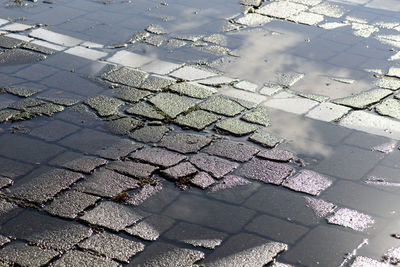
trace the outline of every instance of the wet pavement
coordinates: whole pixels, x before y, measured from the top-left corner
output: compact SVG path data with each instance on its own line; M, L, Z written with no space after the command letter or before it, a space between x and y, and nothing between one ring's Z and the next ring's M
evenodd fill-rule
M256 0L186 1L172 0L165 2L143 0L127 1L5 1L0 4L0 266L340 266L384 266L400 263L398 192L399 188L400 88L399 48L400 44L400 5L394 1L360 0L323 1L317 0L267 1Z

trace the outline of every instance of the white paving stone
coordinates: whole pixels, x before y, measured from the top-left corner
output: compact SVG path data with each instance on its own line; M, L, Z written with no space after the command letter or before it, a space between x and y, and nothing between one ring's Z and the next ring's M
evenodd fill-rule
M62 51L66 49L66 47L58 45L53 44L46 41L38 40L34 40L30 43L42 46L48 48L58 51Z
M323 102L316 107L309 111L306 115L307 117L323 121L327 121L328 122L336 120L342 117L346 114L351 110L350 108L335 104L327 102Z
M400 79L400 68L396 67L391 67L388 72L387 75L390 76L399 77Z
M238 99L254 103L255 104L259 104L267 99L267 97L251 92L244 91L235 89L234 88L230 88L225 90L220 90L219 93L229 97Z
M169 62L159 60L155 60L147 64L140 68L144 71L149 72L150 72L162 75L166 75L179 68L183 65L181 64L177 64Z
M261 88L259 92L260 94L268 96L271 96L277 93L282 90L283 90L283 87L281 85L277 84L265 84L264 87Z
M306 12L302 12L298 14L290 17L289 16L289 20L293 21L297 23L309 25L313 25L318 24L318 23L323 21L324 20L324 16L323 15Z
M98 60L108 55L107 53L95 50L80 46L76 46L65 51L65 53L66 53L80 57L86 58L92 60Z
M25 31L34 27L35 26L25 24L17 23L12 23L0 28L2 30L4 30L14 32L21 32Z
M255 12L262 14L263 15L284 19L299 13L302 11L306 10L308 7L304 5L296 3L294 3L286 1L276 1L278 2L273 2L262 7Z
M127 51L121 50L123 51L119 51L109 58L108 57L107 61L129 67L138 68L152 61L153 59L149 57L141 55Z
M69 36L53 32L45 29L40 28L32 31L29 35L29 36L51 42L57 44L65 46L75 46L80 44L84 41Z
M272 21L272 19L266 16L261 15L256 13L248 13L241 17L235 20L236 23L252 27L253 26L260 26Z
M9 23L9 21L5 19L0 19L0 25L3 25Z
M293 96L293 97L290 96L282 98L279 94L275 96L278 96L263 103L263 105L269 107L277 109L284 110L284 111L296 114L304 114L314 107L318 105L319 102L304 98L298 97Z
M208 78L213 77L218 75L215 73L204 70L199 69L191 66L185 66L171 73L170 75L177 78L181 78L182 79L191 81L192 80L196 80Z
M33 40L34 40L34 39L24 35L12 33L8 34L5 35L8 37L9 37L20 40L27 42L29 42Z
M212 85L212 86L224 84L229 84L234 82L238 80L228 77L223 76L219 76L217 77L213 77L200 80L197 81L198 83L206 85Z

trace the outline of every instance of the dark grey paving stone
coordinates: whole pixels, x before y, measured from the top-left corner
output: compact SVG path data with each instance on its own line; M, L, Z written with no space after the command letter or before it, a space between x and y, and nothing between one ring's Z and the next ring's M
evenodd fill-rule
M186 127L195 129L200 131L201 130L215 122L219 120L221 117L212 113L206 111L200 110L196 110L184 115L179 116L173 121L177 124L183 127Z
M187 153L196 153L201 149L209 144L213 140L208 136L186 133L178 133L178 134L166 136L162 139L159 145L178 152L186 154Z
M149 75L145 72L139 70L127 68L128 67L123 67L123 68L107 73L102 76L105 79L109 81L118 83L134 87L139 87L145 80L148 76Z
M28 98L16 102L9 106L10 108L19 110L24 111L25 111L30 108L39 106L45 104L45 102L39 99L35 98Z
M58 260L51 264L51 266L59 267L76 266L94 266L115 267L119 266L121 265L116 262L111 260L103 257L99 257L89 253L90 252L84 252L76 250L73 250L69 251L65 254Z
M0 222L2 223L6 221L17 214L17 213L22 210L14 203L8 201L4 199L0 199Z
M298 240L307 233L309 229L303 226L283 220L271 216L265 215L261 215L256 218L245 227L246 230L254 233L274 240L291 244L295 244L297 240Z
M96 207L92 210L87 212L79 218L91 224L102 226L110 229L115 231L119 231L130 225L131 225L147 216L148 215L144 212L134 208L120 204L108 201L101 203Z
M160 92L168 88L168 87L176 82L176 80L168 77L156 75L151 75L141 84L140 88L155 92Z
M307 170L303 170L295 176L290 177L284 181L283 186L299 192L303 192L314 196L318 195L323 191L327 189L332 184L332 180L325 177L313 171Z
M256 131L255 133L248 138L251 141L262 146L270 148L274 148L277 145L283 141L283 139L274 135L263 129L263 130Z
M106 130L114 134L121 135L125 135L129 134L132 130L136 129L141 124L139 120L133 118L127 117L122 117L124 118L119 118L114 120L106 121L104 125L103 126Z
M51 199L58 193L63 190L69 187L74 183L83 178L82 174L60 169L54 169L47 172L28 181L17 186L12 187L11 193L15 197L40 204L42 204Z
M110 169L122 174L125 175L131 176L137 178L147 178L151 177L154 172L159 168L148 164L147 164L131 161L126 160L124 161L116 161L109 163L105 168Z
M8 238L4 236L0 235L0 247L7 243L11 242L12 241Z
M72 124L61 121L55 120L39 127L35 128L30 131L30 135L38 137L47 141L51 141L51 142L59 140L71 134L80 129L80 128Z
M140 190L140 191L130 196L124 201L128 204L134 206L138 206L140 205L144 202L163 191L163 188L161 184L157 182L153 182L155 183L149 183L144 185Z
M195 99L187 97L169 93L160 93L148 100L169 117L174 118L178 115L186 111L190 108L196 105L196 104L200 101Z
M29 97L39 92L36 90L23 88L17 87L7 87L3 89L7 92L7 93L15 95L21 97Z
M323 200L310 197L305 197L306 203L307 201L307 206L311 208L315 213L317 216L321 218L326 216L331 213L336 209L336 205L333 205L335 204Z
M153 94L149 92L131 87L127 87L123 86L123 87L116 89L115 94L116 97L125 101L127 101L131 103L135 103L138 102L146 97Z
M76 189L83 192L98 195L104 197L114 197L123 192L132 189L138 188L138 181L132 178L107 169L103 169L93 173L93 174L77 185Z
M225 97L221 96L215 96L217 97L212 97L198 105L201 109L216 113L222 115L229 116L233 116L237 115L245 110L245 108L237 103Z
M360 147L365 149L368 150L375 146L380 145L386 142L388 142L391 140L388 138L384 137L366 133L358 131L355 131L345 139L344 142L346 144Z
M134 152L129 155L132 159L136 159L148 162L152 164L157 165L164 167L169 167L177 164L182 161L186 159L187 157L177 153L158 148L144 148L144 149Z
M169 90L176 93L186 95L190 97L202 99L205 99L211 96L217 92L215 88L202 85L196 83L184 82L182 83L176 83L170 86L169 85Z
M247 113L242 116L242 119L248 122L258 124L264 126L268 126L271 124L268 110L264 107L258 107L252 111Z
M118 142L110 142L113 144L106 147L102 147L101 149L93 153L97 155L107 159L117 160L121 158L125 157L129 154L143 147L143 145L135 143L135 142L129 140L123 139L121 140L116 141ZM108 140L104 140L105 142L106 144ZM103 140L97 140L100 142L103 141Z
M189 162L181 162L179 164L169 168L161 171L161 175L162 174L169 178L174 180L178 180L179 178L191 176L198 172L198 170Z
M155 126L151 125L147 125L143 127L136 130L132 133L131 132L130 137L136 140L136 141L148 143L156 143L160 141L171 129L168 127L163 125L159 126L155 125Z
M357 231L363 231L372 226L375 222L375 220L370 216L366 214L361 213L357 211L345 208L340 208L332 215L328 217L327 218L327 222L331 224L334 224L350 228Z
M176 240L188 244L192 245L195 247L202 247L210 249L214 249L222 243L227 236L227 234L206 228L198 225L182 222L180 222L167 232L166 232L164 236L169 239Z
M216 140L209 146L201 151L213 155L218 156L237 161L241 162L245 162L251 159L255 154L259 152L257 148L245 144L232 141L228 140Z
M153 266L166 267L171 266L171 262L177 267L182 267L193 266L195 262L199 261L199 260L204 258L204 253L200 251L182 248L177 247L173 245L159 242L146 247L145 251L138 256L133 259L131 263L126 266Z
M94 251L109 258L118 260L124 262L128 263L130 258L140 252L144 250L144 244L137 242L132 241L109 233L104 232L92 236L88 239L80 243L79 247L90 250Z
M190 180L191 184L201 188L201 189L205 189L209 187L215 183L215 181L208 173L204 172L199 172Z
M270 149L268 150L264 150L258 153L257 156L258 157L265 159L272 160L276 161L287 162L291 161L295 159L295 154L292 152L286 150L276 149Z
M0 175L12 178L16 178L16 177L24 175L36 168L32 165L18 162L4 158L0 157Z
M6 65L8 66L13 65L28 64L32 64L41 61L45 60L48 56L41 54L32 52L27 50L19 49L8 49L10 50L6 50L1 54L0 55L0 65Z
M349 251L353 251L363 240L364 237L347 231L342 231L336 228L324 226L318 226L318 227L310 231L302 240L283 255L283 259L294 264L302 264L306 266L312 266L319 263L322 266L337 266L341 264L343 260L343 257L337 255L346 255ZM324 243L320 241L324 239Z
M15 48L23 44L24 42L21 40L5 36L0 36L0 47L5 48L6 48L10 49Z
M237 136L242 136L247 135L254 132L259 129L259 126L242 121L238 119L233 118L229 118L220 121L216 123L215 128L224 132Z
M247 180L237 176L233 175L227 175L217 184L211 187L208 195L213 198L224 201L228 203L237 204L241 204L252 195L260 188L260 184L252 183Z
M95 110L98 114L100 116L104 117L113 115L117 113L120 106L124 105L124 102L121 101L117 99L106 96L100 95L99 96L95 96L87 99L83 102Z
M76 218L80 212L93 205L101 198L73 190L70 190L63 193L54 200L48 205L43 209L53 215L72 219Z
M222 159L214 156L208 156L210 155L200 153L190 158L190 162L200 169L204 171L209 173L216 178L221 178L225 175L231 172L239 166L239 164L225 160Z
M7 187L13 184L13 180L10 179L6 177L1 177L0 175L0 189Z
M15 122L16 121L25 121L40 116L52 116L56 113L60 112L64 110L64 106L57 105L50 103L44 103L39 105L31 107L27 107L22 111L17 114L14 114L11 120Z
M125 233L126 232L131 235L136 236L140 238L148 241L152 241L157 240L160 235L168 229L174 224L174 220L169 218L165 216L156 215L152 215L146 218L138 223L132 226L125 229Z
M383 89L373 89L375 90L366 91L356 95L333 101L334 103L342 105L351 107L353 108L364 109L373 104L378 102L389 95L393 93L391 90Z
M131 107L125 110L125 112L129 114L143 117L148 119L155 120L163 120L165 117L159 113L162 113L154 109L154 107L143 102L141 102L131 106Z
M201 197L192 195L181 195L177 200L170 205L163 211L163 215L168 216L175 219L179 219L184 221L206 226L226 232L234 232L238 231L254 216L255 212L252 210L232 205L221 203L220 201L210 200L205 197Z
M261 181L265 183L269 183L279 185L294 171L294 169L284 164L255 158L249 162L245 163L237 172L238 175L244 176L244 177Z
M393 99L387 99L383 101L383 102L376 106L376 110L379 114L392 117L398 119L400 119L400 101Z
M89 174L95 169L107 163L107 160L100 158L89 156L84 156L62 164L62 167L64 167L71 170L84 173Z
M235 235L229 239L221 246L214 251L203 263L207 266L263 266L273 261L277 255L287 250L288 246L283 243L273 242L255 235L243 233Z
M15 242L11 244L0 250L0 259L12 263L17 264L21 266L41 266L48 263L52 258L56 257L60 253L50 249L42 249L38 247L34 246L30 246L24 243L20 242Z

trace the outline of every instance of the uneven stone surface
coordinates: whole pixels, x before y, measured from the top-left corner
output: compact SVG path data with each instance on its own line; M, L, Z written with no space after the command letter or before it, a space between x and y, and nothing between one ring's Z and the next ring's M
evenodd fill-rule
M259 130L249 137L249 140L257 144L259 144L265 147L272 148L273 148L277 145L283 141L283 139L272 134L265 130Z
M139 102L141 100L153 94L149 92L131 87L127 87L123 86L120 88L116 89L115 94L116 97L125 101L127 101L133 103Z
M217 192L222 190L229 189L242 185L252 184L251 183L251 182L247 180L237 176L233 175L226 175L222 180L222 181L215 185L211 188L210 192Z
M307 193L311 195L319 195L323 191L327 189L333 182L329 179L313 171L307 170L302 170L298 175L288 178L282 185L286 187L296 191L303 192Z
M155 181L157 182L152 182L148 183L143 186L142 187L139 192L129 196L126 200L125 202L130 205L134 206L138 206L140 205L147 200L157 194L163 189L162 185L159 182Z
M200 110L196 110L184 115L178 116L175 120L176 123L181 126L186 127L192 128L200 131L201 130L213 123L219 120L221 117L212 113L206 111Z
M379 114L389 116L398 119L400 119L400 101L393 99L387 99L383 101L383 102L376 106L376 110Z
M181 113L182 113L195 105L195 104L199 101L192 98L190 98L169 93L161 93L148 100L169 117L174 118Z
M258 153L257 156L265 159L277 161L288 162L295 159L295 154L291 152L286 150L276 149L271 149L269 150L264 150Z
M240 113L245 110L245 108L237 103L225 97L221 96L216 96L208 99L200 104L198 105L201 109L216 113L221 115L230 116L234 116Z
M142 102L132 105L132 106L126 110L124 111L129 114L138 115L149 119L158 120L163 120L165 117L155 110L153 106L148 105L143 102Z
M259 129L259 126L257 126L253 124L247 123L237 119L233 118L227 118L229 119L222 120L216 123L215 128L219 130L221 130L227 132L236 136L241 136L249 134Z
M219 140L215 141L209 146L201 151L216 156L218 156L237 161L241 162L245 162L251 159L255 154L259 152L257 148L247 145L243 143L234 142L229 140Z
M162 139L159 145L178 152L186 154L189 153L196 153L201 149L209 144L212 140L211 138L203 135L192 134L188 133L179 133L175 135L166 136Z
M182 162L177 165L161 171L162 174L169 178L176 180L182 177L186 177L190 176L194 174L198 171L191 163L187 162Z
M200 169L204 171L209 173L216 178L222 178L223 176L237 168L240 164L230 162L226 160L221 159L217 157L211 156L204 154L198 154L190 158L190 162Z
M167 88L171 85L175 83L176 80L174 79L163 76L155 75L150 75L140 86L140 88L155 92L160 92Z
M85 101L85 105L86 104L95 110L101 116L109 116L113 115L118 112L119 107L123 105L124 104L122 101L112 98L105 96L101 95L99 96L95 96L90 98Z
M148 241L153 241L157 239L161 234L172 226L175 221L165 216L156 215L152 215L146 218L138 223L132 226L125 229L125 233L126 232L131 235L136 236Z
M74 266L95 266L116 267L121 265L118 263L103 257L99 257L95 256L94 255L87 252L84 252L76 250L71 250L65 254L58 260L51 264L51 266L61 267Z
M152 164L157 165L164 167L169 167L175 165L180 162L187 158L184 156L174 152L170 152L162 149L156 148L145 148L143 149L135 152L131 154L130 153L130 158L137 159L148 162Z
M66 168L74 171L81 172L88 174L98 167L106 164L107 162L105 159L88 156L84 156L86 157L79 158L75 160L64 163L62 166Z
M373 104L378 102L385 97L393 93L392 92L391 90L381 89L376 89L374 90L368 91L355 95L345 98L333 101L334 103L342 105L351 107L353 108L364 109Z
M264 107L258 107L252 111L243 115L242 118L244 120L248 122L253 123L259 124L263 126L269 126L270 124L270 120L268 110Z
M307 201L307 206L309 206L315 213L318 217L324 217L331 213L335 210L336 207L337 206L332 203L327 202L321 199L317 199L309 197L305 197L306 203Z
M116 161L109 163L105 168L110 169L122 174L125 175L131 176L137 178L150 178L154 171L155 171L159 168L151 165L138 162L130 161L126 160L124 161Z
M185 95L196 98L204 99L209 97L218 91L215 88L202 85L196 83L184 82L182 83L177 83L170 86L169 87L170 90L181 95Z
M140 125L140 121L136 119L128 117L123 117L121 118L113 119L106 121L104 125L103 124L104 129L105 129L114 134L120 135L124 135L129 134L132 130L136 128Z
M38 247L33 246L29 246L21 242L15 242L11 244L0 250L0 259L14 263L23 266L41 266L49 262L49 261L60 253L50 249L42 249Z
M124 67L123 68L104 74L102 77L107 80L113 82L118 83L129 86L136 87L140 87L140 86L145 80L148 76L149 75L145 72L137 70Z
M194 185L199 187L203 189L205 189L214 184L215 182L215 181L210 175L205 172L199 172L192 178L190 182Z
M15 95L21 97L29 97L39 92L36 90L29 89L16 87L6 87L5 90L7 93Z
M160 141L163 137L166 134L171 130L170 128L163 125L159 126L150 126L148 125L136 130L132 133L129 136L137 141L148 143L156 143Z
M357 211L348 209L346 208L341 208L336 211L333 215L327 218L328 223L340 225L344 227L348 227L354 230L359 231L364 231L375 223L375 220L371 217L369 215L363 214Z

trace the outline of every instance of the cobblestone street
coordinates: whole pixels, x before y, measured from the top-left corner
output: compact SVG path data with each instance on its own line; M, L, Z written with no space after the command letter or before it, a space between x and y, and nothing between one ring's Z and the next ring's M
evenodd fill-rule
M281 0L273 1L251 0L188 1L118 0L0 0L0 266L274 266L388 266L400 263L400 171L400 51L400 4L392 0Z

